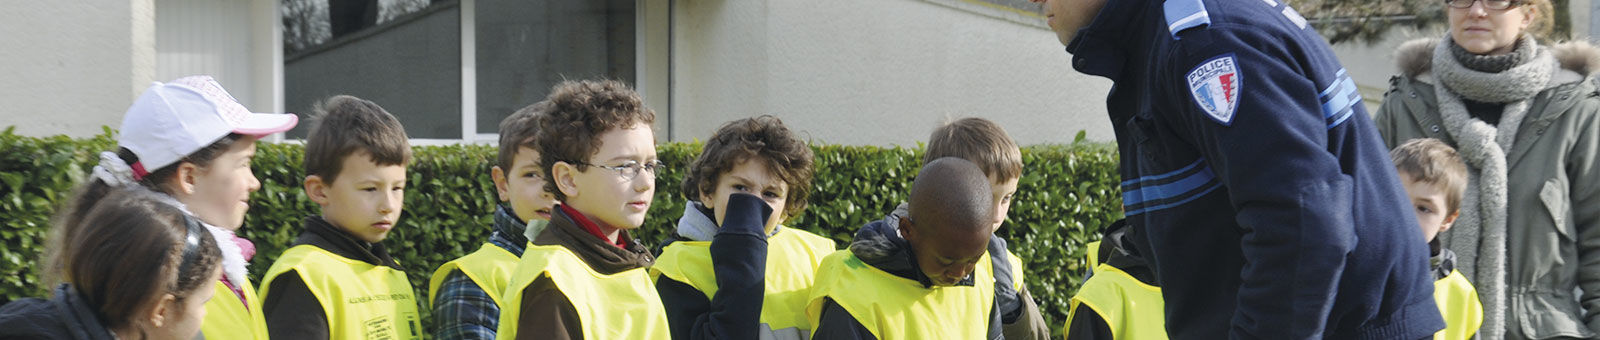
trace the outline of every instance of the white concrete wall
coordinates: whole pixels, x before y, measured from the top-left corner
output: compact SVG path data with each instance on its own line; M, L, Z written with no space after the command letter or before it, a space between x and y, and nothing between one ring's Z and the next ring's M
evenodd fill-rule
M1070 68L1070 57L1051 32L1042 25L1027 25L920 0L849 1L845 0L675 0L673 36L673 140L704 139L726 121L770 112L820 142L844 144L912 145L927 138L933 128L947 117L979 116L999 122L1020 144L1069 143L1079 130L1087 130L1090 140L1114 140L1103 102L1111 82L1077 73Z
M156 0L156 80L165 81L191 75L211 75L245 106L255 112L281 112L280 102L273 79L281 67L273 55L282 45L275 35L280 21L275 0Z
M155 32L153 0L106 1L92 0L9 1L0 16L0 55L0 80L0 103L0 128L16 125L18 134L37 136L63 134L74 136L90 136L100 133L102 125L118 127L128 104L155 78Z

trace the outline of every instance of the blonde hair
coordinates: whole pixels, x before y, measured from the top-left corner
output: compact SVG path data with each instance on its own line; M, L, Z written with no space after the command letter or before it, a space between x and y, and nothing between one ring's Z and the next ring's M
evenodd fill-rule
M1399 173L1409 176L1411 180L1435 186L1444 190L1447 208L1446 214L1453 214L1459 211L1460 202L1467 184L1467 169L1461 158L1455 149L1437 139L1429 138L1422 138L1407 141L1390 152L1391 159Z
M1021 176L1023 166L1019 147L998 124L983 118L969 117L944 123L934 131L930 137L923 159L924 166L939 158L950 157L960 158L976 164L987 176L1000 181L1004 181Z
M1553 17L1554 12L1552 3L1548 0L1520 0L1518 8L1528 7L1524 10L1530 9L1534 11L1532 21L1529 27L1523 32L1542 42L1552 39L1551 35L1555 25Z

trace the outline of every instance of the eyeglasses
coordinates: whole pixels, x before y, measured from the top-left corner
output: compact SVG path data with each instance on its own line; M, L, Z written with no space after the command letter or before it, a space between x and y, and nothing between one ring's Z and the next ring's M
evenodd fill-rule
M617 166L609 166L593 164L581 162L572 162L573 164L587 166L592 166L616 171L623 180L632 180L638 176L641 172L648 172L653 178L665 164L658 160L653 160L645 163L640 163L636 161L629 161Z
M1446 0L1446 4L1450 7L1461 9L1466 9L1472 7L1475 2L1479 2L1481 1L1486 9L1495 10L1503 10L1521 5L1523 1L1515 0Z

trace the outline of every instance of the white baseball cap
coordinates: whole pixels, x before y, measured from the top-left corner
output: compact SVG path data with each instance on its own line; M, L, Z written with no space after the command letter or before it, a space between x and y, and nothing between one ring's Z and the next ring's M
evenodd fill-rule
M258 137L291 129L298 123L298 117L293 114L252 113L240 104L210 76L201 75L180 78L167 83L156 82L136 99L125 115L120 129L119 146L131 150L140 160L131 165L136 178L142 177L152 171L174 163L232 133Z

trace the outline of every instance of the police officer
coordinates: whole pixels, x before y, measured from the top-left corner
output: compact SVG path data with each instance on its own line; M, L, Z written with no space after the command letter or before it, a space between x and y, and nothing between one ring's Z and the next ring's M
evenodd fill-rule
M1044 2L1049 24L1072 55L1075 70L1112 79L1116 83L1106 102L1118 138L1126 219L1146 231L1154 266L1165 297L1168 335L1175 339L1258 338L1417 339L1429 337L1444 326L1432 296L1427 253L1402 189L1353 83L1327 45L1303 17L1280 0L1034 0Z

